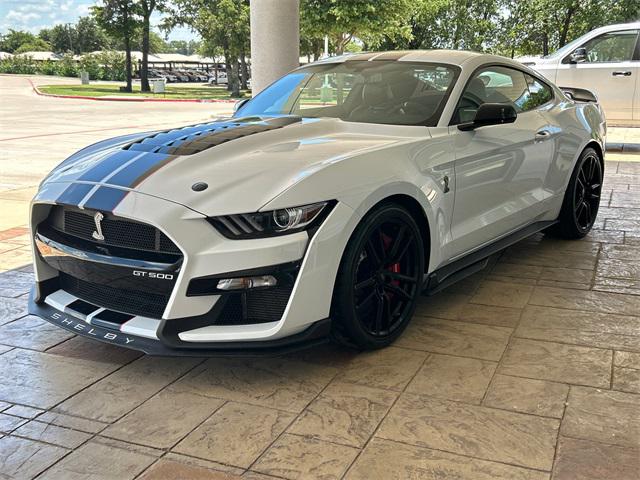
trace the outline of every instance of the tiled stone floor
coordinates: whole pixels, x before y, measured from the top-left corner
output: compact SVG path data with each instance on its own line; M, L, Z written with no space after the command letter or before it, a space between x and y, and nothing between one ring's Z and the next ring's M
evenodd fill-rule
M392 479L638 479L640 473L640 162L607 162L604 199L595 230L582 242L559 241L537 234L497 256L489 268L438 295L423 298L413 322L393 348L360 354L328 346L281 357L261 359L154 358L77 337L25 314L25 296L31 282L30 267L0 273L0 478L71 479L91 475L103 479L296 479L303 478ZM25 244L26 232L5 230L0 244Z

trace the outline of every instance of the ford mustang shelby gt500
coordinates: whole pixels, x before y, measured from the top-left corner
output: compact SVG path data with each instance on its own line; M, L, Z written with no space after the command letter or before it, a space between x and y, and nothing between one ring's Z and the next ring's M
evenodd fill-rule
M65 160L44 179L32 204L31 217L36 279L29 311L74 333L156 354L200 354L208 352L279 351L313 344L330 337L366 350L386 346L400 335L412 317L419 294L432 293L483 267L488 256L541 229L566 238L581 238L591 229L597 213L603 175L604 117L598 104L569 98L548 80L517 62L500 57L460 51L415 51L359 54L333 58L295 70L240 106L231 118L162 131L123 136L89 146Z

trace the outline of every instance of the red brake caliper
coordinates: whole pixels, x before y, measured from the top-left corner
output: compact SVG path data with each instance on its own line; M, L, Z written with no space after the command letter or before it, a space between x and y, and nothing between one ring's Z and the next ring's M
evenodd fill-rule
M391 246L392 242L392 238L383 233L382 238L385 251L387 251ZM396 273L401 273L399 261L387 267L388 271ZM397 286L401 283L397 280L393 280L391 283ZM394 295L387 292L387 296L390 300Z

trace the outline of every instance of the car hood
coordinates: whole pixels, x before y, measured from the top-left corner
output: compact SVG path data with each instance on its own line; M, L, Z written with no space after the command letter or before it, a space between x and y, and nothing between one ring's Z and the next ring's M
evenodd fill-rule
M81 194L91 188L92 197L85 207L112 211L128 191L135 191L179 203L205 215L215 215L257 211L272 199L315 172L352 156L405 140L419 132L423 139L428 129L421 127L399 127L348 122L337 119L310 119L290 116L234 118L164 131L121 137L96 144L75 154L56 168L44 181L72 183L85 187L68 203L87 202L89 194Z

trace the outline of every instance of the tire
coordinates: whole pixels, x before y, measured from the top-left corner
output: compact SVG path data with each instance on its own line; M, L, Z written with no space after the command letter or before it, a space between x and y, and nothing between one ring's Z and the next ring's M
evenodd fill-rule
M599 156L593 148L587 148L582 152L569 181L558 219L558 223L549 228L548 232L555 236L566 239L580 239L587 235L592 228L596 218L599 206L602 186L603 173L602 164Z
M396 204L390 203L374 208L359 224L348 243L343 255L337 277L332 302L333 336L339 343L365 350L387 347L403 332L414 313L417 301L422 289L425 260L424 245L420 230L415 220L407 210Z

